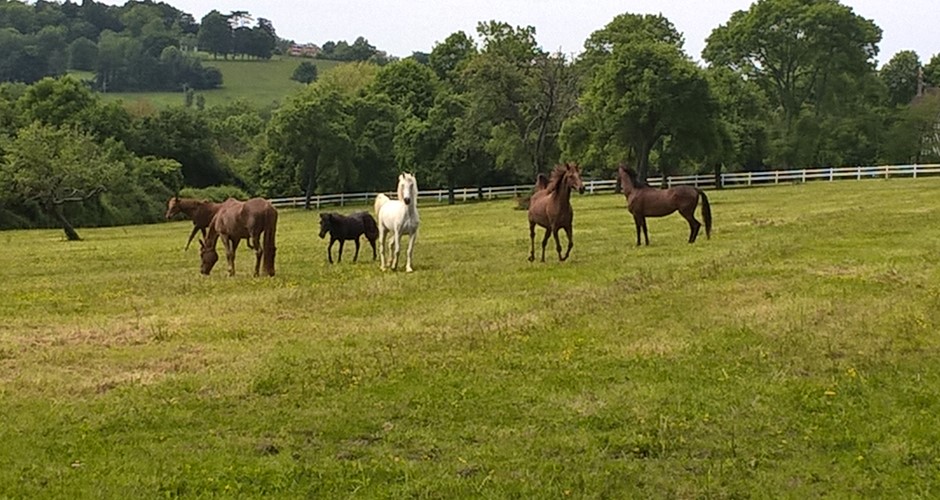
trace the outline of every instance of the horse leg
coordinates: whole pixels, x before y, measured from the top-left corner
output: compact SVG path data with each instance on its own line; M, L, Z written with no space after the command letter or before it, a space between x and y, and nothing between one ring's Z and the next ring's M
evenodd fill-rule
M551 230L550 228L546 228L545 234L541 245L541 262L545 262L545 251L547 243L551 235Z
M560 227L555 227L552 233L556 247L556 251L558 255L559 261L565 261L562 257L561 251L561 247L558 235Z
M328 262L333 265L333 261L331 253L332 247L335 241L336 241L332 236L329 244L328 247Z
M573 228L567 226L562 229L564 229L568 240L568 244L566 252L564 258L561 259L561 261L565 261L569 256L571 250L573 246L573 241L572 237L573 233ZM557 236L557 230L556 233Z
M417 229L409 236L409 243L407 253L406 272L413 272L412 264L412 260L414 245L418 235Z
M379 242L380 264L380 269L384 271L386 268L386 259L385 261L386 245L387 231L383 224L379 224L379 236L378 238Z
M373 261L376 260L376 241L373 239L368 239L369 242L373 251Z
M530 262L534 261L534 252L535 246L534 248L535 228L535 222L529 221L530 231L530 240L531 244L530 255L528 259Z
M397 270L398 260L399 262L400 250L401 242L400 241L401 235L396 229L392 235L392 241L390 242L391 252L391 268L393 271Z
M339 241L339 251L338 255L337 262L341 262L343 249L344 247L344 239L340 238Z
M355 245L354 262L357 262L359 250L360 250L360 245L359 238L358 236L354 239Z
M201 228L197 227L199 226L194 226L192 230L184 250L188 250L192 240L195 236L197 232L199 232ZM205 239L205 235L203 234L203 239ZM204 229L203 232L204 233Z
M642 228L644 236L646 246L649 246L648 229L647 222L645 217L643 217L642 219L641 217Z
M694 212L682 212L681 215L686 219L688 223L690 228L690 232L689 243L694 243L700 230L701 223L694 218Z
M235 253L238 245L241 239L232 239L227 236L223 237L223 245L225 248L227 261L229 265L229 275L230 277L235 275Z
M638 216L634 216L635 225L636 229L636 246L641 246L641 232L643 225L642 219Z
M255 251L256 259L254 274L257 278L260 274L260 268L264 251L260 243L260 233L253 238L248 240L247 239L248 246Z

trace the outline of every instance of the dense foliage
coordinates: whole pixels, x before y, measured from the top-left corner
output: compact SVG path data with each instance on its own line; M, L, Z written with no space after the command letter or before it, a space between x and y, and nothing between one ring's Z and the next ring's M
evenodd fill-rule
M184 187L228 186L250 195L274 196L392 189L398 170L415 171L423 189L527 183L559 161L578 160L588 177L609 178L618 163L631 163L645 176L702 172L940 161L940 96L931 86L940 83L940 54L925 63L912 51L899 52L877 70L879 27L836 0L759 0L712 31L699 65L685 52L682 34L662 15L621 14L591 34L575 59L541 49L535 28L492 21L478 23L476 34L450 33L429 52L390 62L361 36L354 43L326 42L320 57L352 61L321 72L314 63L301 64L292 78L309 83L277 103L262 107L239 101L217 107L191 106L149 110L104 103L75 79L39 79L69 66L96 69L99 88L147 81L168 88L184 80L190 89L216 86L222 77L215 68L203 68L189 53L196 44L220 57L268 58L279 43L271 23L261 18L253 28L248 13L211 11L200 22L163 3L133 2L114 8L96 3L0 2L0 44L6 78L33 83L0 86L0 128L4 181L0 227L54 224L67 212L76 224L108 224L156 220L166 195ZM60 157L63 165L88 173L98 183L75 182L72 196L40 197L22 176L52 168ZM89 160L115 167L122 175L95 170ZM120 184L122 192L141 192L139 204L131 206L132 195L116 196ZM35 44L36 50L15 51L17 40ZM13 64L21 58L40 57L44 64ZM56 19L58 39L49 29L49 19Z

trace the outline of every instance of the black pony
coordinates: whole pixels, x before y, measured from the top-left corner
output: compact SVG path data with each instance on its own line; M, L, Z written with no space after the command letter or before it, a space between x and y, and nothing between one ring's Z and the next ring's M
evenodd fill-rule
M353 261L357 261L360 245L359 236L365 234L373 250L373 261L376 257L376 241L378 237L378 229L375 219L366 211L352 213L348 217L337 213L320 213L320 231L319 235L321 239L329 232L331 238L328 248L328 262L333 263L331 252L334 242L339 241L339 250L338 261L341 261L342 253L345 240L354 240L356 249Z

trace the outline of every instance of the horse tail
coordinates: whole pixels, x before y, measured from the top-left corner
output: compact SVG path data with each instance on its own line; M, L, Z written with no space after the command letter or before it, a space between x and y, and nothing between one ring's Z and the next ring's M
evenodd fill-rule
M379 193L376 197L374 204L375 217L378 219L381 208L384 204L390 200L385 194Z
M375 219L371 215L367 213L363 213L362 221L364 228L364 232L366 236L370 241L375 241L378 237L378 227Z
M266 273L270 276L275 276L275 265L276 244L275 244L278 215L276 209L272 206L265 217L266 221L264 230L263 251L263 262Z
M712 217L709 200L706 194L703 190L699 189L698 192L701 197L703 205L702 206L702 213L705 224L706 236L709 240L712 226Z

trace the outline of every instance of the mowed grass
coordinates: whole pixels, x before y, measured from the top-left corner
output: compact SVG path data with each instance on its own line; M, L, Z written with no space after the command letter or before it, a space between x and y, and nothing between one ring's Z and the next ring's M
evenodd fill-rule
M220 68L223 75L223 85L220 89L200 91L195 92L204 97L206 106L222 105L239 100L250 103L258 107L271 107L283 103L287 96L303 87L303 84L290 79L296 67L305 61L316 63L320 76L340 63L333 61L276 56L270 60L266 61L234 59L230 60L208 58L203 60L203 65ZM100 95L107 101L123 101L128 107L144 109L155 108L159 109L171 106L184 106L186 96L181 92L114 92Z
M341 264L328 265L315 212L281 210L276 278L251 278L252 253L241 246L235 278L225 276L223 261L209 278L198 275L197 250L182 251L190 223L81 230L83 242L66 243L58 230L0 232L0 317L0 497L139 498L160 496L401 497L443 498L856 497L926 498L940 495L940 335L940 198L937 178L827 183L709 192L715 219L713 238L687 245L687 226L677 215L649 221L652 246L637 249L622 195L575 196L575 245L569 262L529 263L526 215L509 200L453 206L422 206L414 273L380 272L365 245L356 264L348 244Z

